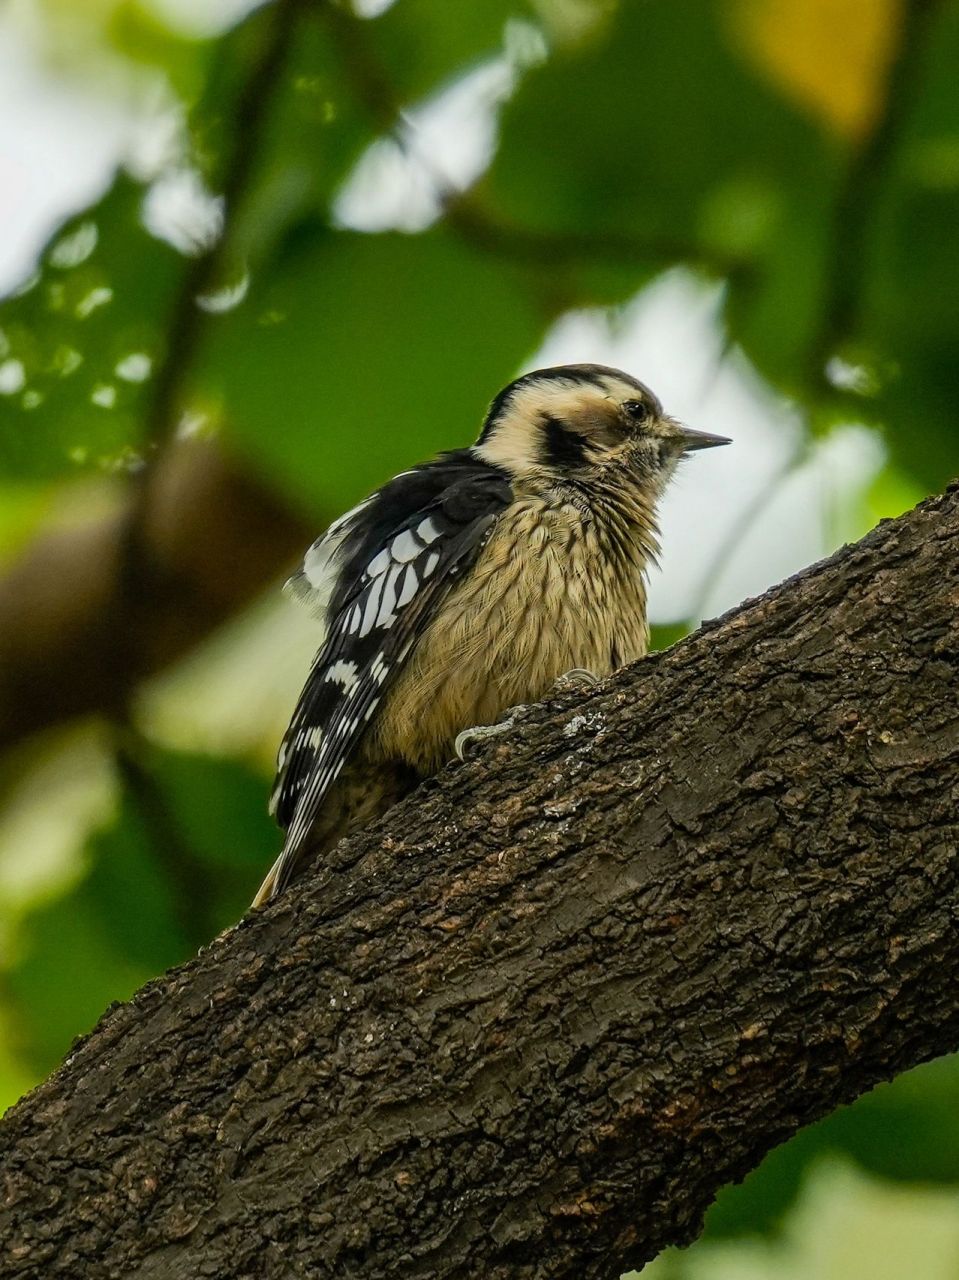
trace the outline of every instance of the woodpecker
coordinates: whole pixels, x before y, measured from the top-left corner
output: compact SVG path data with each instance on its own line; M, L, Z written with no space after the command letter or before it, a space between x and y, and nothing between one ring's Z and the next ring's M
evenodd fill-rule
M564 673L580 671L602 677L648 651L645 573L658 554L656 506L680 459L690 452L728 443L727 438L692 430L667 415L651 389L622 371L593 363L539 369L514 380L492 400L477 441L399 474L340 518L312 546L286 587L321 619L326 632L279 752L271 809L287 838L253 903L257 907L277 895L310 863L345 835L371 821L454 756L513 705L540 700Z

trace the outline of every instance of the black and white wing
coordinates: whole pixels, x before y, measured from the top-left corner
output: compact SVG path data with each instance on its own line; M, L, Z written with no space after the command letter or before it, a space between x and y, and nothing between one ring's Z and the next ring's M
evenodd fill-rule
M451 585L474 562L497 516L513 498L506 474L463 449L399 476L334 524L308 552L301 570L290 582L291 591L324 617L328 629L278 754L278 775L270 807L287 836L282 852L258 894L255 906L280 892L290 878L328 790L353 753L416 642Z

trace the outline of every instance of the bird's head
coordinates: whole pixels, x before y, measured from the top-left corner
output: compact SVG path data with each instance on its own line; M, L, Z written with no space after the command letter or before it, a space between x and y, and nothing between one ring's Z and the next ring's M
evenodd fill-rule
M506 470L516 482L552 486L572 483L612 485L640 489L651 502L660 495L681 457L692 451L729 443L727 438L692 430L666 414L656 395L641 382L614 368L589 363L540 369L522 376L503 389L492 402L474 450L485 460Z

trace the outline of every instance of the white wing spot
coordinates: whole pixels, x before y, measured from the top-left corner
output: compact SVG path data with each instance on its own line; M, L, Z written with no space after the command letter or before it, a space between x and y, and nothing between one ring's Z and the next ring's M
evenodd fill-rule
M424 578L430 577L435 570L439 562L439 555L435 552L431 552L427 558L423 570L423 574Z
M369 589L365 607L362 624L359 634L361 638L366 636L372 629L379 607L384 585L383 578L378 578Z
M359 629L361 618L361 613L359 605L354 605L349 619L349 633L354 633Z
M351 691L357 683L357 665L354 661L340 660L334 663L327 671L324 678L326 682L338 682L346 693Z
M418 580L415 570L412 565L409 565L406 570L403 583L399 597L397 602L399 606L404 606L410 602L415 595L418 588Z
M396 599L396 591L399 580L405 571L403 565L395 565L387 577L384 583L383 602L385 608L388 605L391 610L394 607Z
M393 562L389 548L383 548L369 563L366 570L367 575L371 577L375 577L385 572Z
M389 627L395 619L394 612L396 605L396 582L403 571L402 566L395 566L389 573L384 582L380 610L377 620L377 625Z
M427 517L416 527L416 534L422 541L428 545L435 541L440 535L440 531L436 526L431 518Z
M365 713L365 718L368 722L378 706L380 699L373 699L368 706Z
M366 499L332 523L325 534L311 545L304 557L301 570L290 579L287 585L289 591L303 600L315 613L320 614L325 610L336 584L340 568L340 554L351 523L368 504L370 500Z
M382 653L376 655L371 665L370 671L370 675L372 679L376 680L378 684L382 685L385 680L389 670L389 666L384 662Z
M393 539L390 548L393 559L402 563L406 563L414 559L419 553L421 548L409 530L405 530Z

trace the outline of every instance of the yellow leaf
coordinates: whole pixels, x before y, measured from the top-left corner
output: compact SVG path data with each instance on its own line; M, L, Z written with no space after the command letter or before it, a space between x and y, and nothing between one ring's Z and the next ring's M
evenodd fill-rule
M734 11L736 35L752 61L789 97L842 136L855 140L868 134L882 105L887 72L896 47L902 18L903 0L738 0Z

